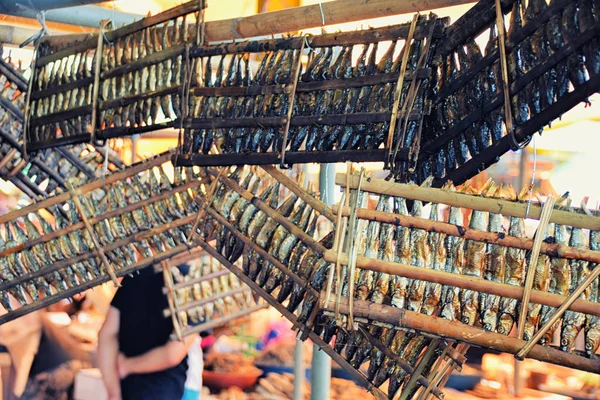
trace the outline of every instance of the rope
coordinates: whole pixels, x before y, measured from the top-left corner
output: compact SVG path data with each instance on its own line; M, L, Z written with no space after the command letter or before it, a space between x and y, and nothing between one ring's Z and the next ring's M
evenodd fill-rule
M322 4L323 3L319 2L319 7L321 15L322 22L322 26L325 26L325 18L323 9Z
M537 151L535 137L533 137L533 164L532 173L529 192L529 199L528 197L525 215L525 220L526 218L527 220L530 209L531 202L535 180L536 169L537 161Z

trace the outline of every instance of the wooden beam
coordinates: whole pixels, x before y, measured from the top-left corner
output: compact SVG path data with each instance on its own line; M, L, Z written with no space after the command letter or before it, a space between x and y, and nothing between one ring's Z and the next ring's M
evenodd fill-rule
M209 42L228 41L232 39L250 38L297 31L303 29L316 28L325 25L332 25L358 21L374 18L419 12L457 5L474 3L474 0L424 0L417 2L409 0L339 0L320 4L298 7L239 18L207 22L205 26L206 37ZM73 43L86 41L92 42L95 35L65 35L45 38L43 42L53 47L63 47ZM189 27L193 30L194 26Z
M394 307L361 300L355 300L353 312L355 316L381 322L408 329L413 329L423 333L427 333L444 338L450 338L473 345L494 349L498 351L515 354L527 343L523 340L492 332L486 332L481 329L458 322L414 312ZM529 354L531 358L546 362L595 373L600 370L600 361L596 359L589 359L552 348L539 345L535 345ZM349 314L348 297L341 299L340 310L343 314ZM333 299L329 304L322 304L323 308L332 311L336 307Z

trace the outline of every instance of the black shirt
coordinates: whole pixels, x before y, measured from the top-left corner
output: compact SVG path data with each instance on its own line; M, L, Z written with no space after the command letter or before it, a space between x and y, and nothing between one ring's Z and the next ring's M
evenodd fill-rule
M171 319L164 317L163 310L168 308L167 298L162 292L164 282L162 273L155 273L151 267L142 270L132 278L128 276L124 279L111 304L120 311L120 325L118 337L120 350L126 357L134 357L145 353L150 350L164 345L169 341L173 328ZM184 359L180 364L167 370L146 374L132 374L121 381L122 399L145 399L178 400L182 398L187 370L187 359Z
M49 371L70 360L71 358L61 345L47 335L42 330L38 351L34 358L30 371L30 378L40 373Z

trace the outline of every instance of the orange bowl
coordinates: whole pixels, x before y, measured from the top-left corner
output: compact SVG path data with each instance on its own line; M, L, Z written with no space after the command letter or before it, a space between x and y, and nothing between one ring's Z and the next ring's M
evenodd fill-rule
M220 390L232 387L237 387L243 390L246 390L252 388L262 373L261 369L239 372L213 372L215 371L204 370L202 375L203 379L203 384L213 390Z

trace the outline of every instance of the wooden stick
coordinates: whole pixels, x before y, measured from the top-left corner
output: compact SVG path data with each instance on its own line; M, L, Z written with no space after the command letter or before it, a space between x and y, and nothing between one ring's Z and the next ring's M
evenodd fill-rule
M22 148L23 158L27 160L28 156L28 148L27 143L32 139L30 136L30 115L31 99L33 84L28 84L27 89L25 103L25 107L23 115L23 139ZM36 82L37 78L37 71L39 60L38 56L39 50L40 42L38 41L35 46L31 67L31 75L30 82Z
M412 20L408 36L403 49L404 50L401 65L400 71L396 86L394 93L394 99L391 114L391 118L388 132L387 143L387 149L388 151L386 161L386 165L390 165L393 148L392 144L394 135L396 131L396 122L404 81L404 77L407 65L410 46L413 39L414 32L418 19L419 15L415 14Z
M374 124L388 121L392 113L388 111L372 112L341 114L307 115L309 116L293 115L290 120L285 116L259 117L225 118L221 117L201 118L187 118L184 122L184 127L191 129L208 129L249 127L253 128L272 127L278 128L283 127L288 123L292 126L335 125ZM403 117L405 116L410 121L420 120L421 110L419 109L407 113L399 112L396 114ZM58 113L51 119L59 119L63 115Z
M298 196L299 198L310 206L318 213L322 215L333 222L337 219L332 212L330 207L314 196L309 193L300 185L292 179L272 165L261 165L261 168L292 192Z
M169 270L170 267L168 262L164 261L161 263L162 267L163 278L165 286L163 289L167 289L167 294L168 306L170 311L170 315L165 315L165 317L171 316L172 321L176 337L180 342L183 339L181 327L178 310L177 310L174 296L173 283L172 276Z
M190 231L189 235L186 239L189 244L196 235L197 237L197 233L196 229L201 221L203 220L206 214L207 209L211 207L213 199L214 194L218 185L220 178L224 172L226 168L221 168L216 178L212 183L203 201L200 205L200 209L198 213L195 221ZM201 231L203 231L205 224L205 220L204 222Z
M296 91L301 69L302 71L302 54L306 41L302 39L300 49L298 50L297 57L294 67L294 69L290 72L290 76L292 80L291 89L288 94L288 107L285 125L283 135L283 141L282 145L280 166L282 169L285 165L285 154L288 141L288 137L293 110L294 102L296 95Z
M402 215L369 209L359 208L357 211L357 218L388 223L400 226L425 230L429 232L438 232L444 234L487 243L494 244L526 250L531 250L533 247L533 239L510 236L493 232L480 231L465 227L461 227L445 222L437 221L406 215ZM600 263L600 251L596 251L567 246L556 243L547 243L542 241L540 249L541 253L557 258L580 259L596 263ZM350 208L345 206L342 210L342 214L346 216L350 215ZM339 206L335 205L331 207L335 215L339 212Z
M441 203L457 207L461 207L521 218L525 218L527 205L522 203L500 199L494 199L454 192L450 192L434 188L425 188L414 185L402 184L371 177L363 183L363 190L368 192L401 197L411 200L420 200L426 202ZM558 224L593 230L600 230L600 216L591 216L554 209L550 221ZM539 219L541 214L541 207L531 204L528 218ZM345 186L346 179L344 174L336 174L336 185ZM353 176L350 180L351 188L357 188L358 178Z
M18 152L16 148L12 148L0 161L0 169L3 169L14 157L17 153Z
M434 270L369 258L359 255L356 258L356 264L358 268L400 276L408 278L441 284L500 296L520 300L523 296L523 287L488 281L483 279ZM568 297L536 290L531 292L531 301L535 303L559 308ZM583 300L575 300L568 308L573 311L591 315L600 316L600 308L597 303ZM336 254L333 250L326 250L323 256L326 262L335 263L337 259ZM347 265L349 257L345 252L340 258L340 262Z
M513 119L512 114L512 109L510 97L510 84L508 72L508 64L505 43L505 34L504 15L502 11L500 0L495 0L496 10L496 26L498 30L498 44L500 55L502 78L504 100L505 122L508 135L514 135Z
M555 200L554 196L549 196L546 202L543 206L540 221L534 241L528 267L520 309L518 325L518 338L523 339L526 321L528 314L531 291L533 287L533 283L536 272L538 259L539 257L541 244L544 238L550 217L554 206Z
M355 300L354 305L354 313L358 317L379 321L408 329L412 329L439 337L450 338L472 345L489 348L499 351L514 354L518 352L526 342L517 338L507 336L493 332L486 332L481 329L458 322L401 309L387 305L377 304L369 301ZM594 373L600 370L600 360L590 359L560 351L553 348L535 345L530 352L530 358L538 360ZM343 298L340 309L343 314L348 314L349 310L348 303L348 298ZM327 305L326 310L333 310L334 306L331 302Z
M345 79L330 79L322 81L304 82L298 82L296 88L296 93L317 91L320 90L331 90L343 88L357 88L394 82L398 79L398 73L384 73L381 74L362 76ZM290 92L292 84L272 84L274 85L235 87L196 87L190 89L190 94L197 96L225 96L229 97L248 96L253 96L269 94L281 94ZM428 68L422 68L415 71L411 70L406 71L404 76L405 80L412 80L415 74L419 80L431 76L431 70Z
M350 216L349 234L348 238L351 240L348 252L350 255L349 263L347 263L349 276L349 286L350 312L348 318L348 330L353 329L353 325L354 327L352 308L353 310L354 291L356 268L356 261L359 236L362 233L356 231L356 209L359 202L361 189L362 189L363 180L365 173L365 169L361 167L358 183L356 190L356 196L355 201L352 205L352 210ZM338 256L336 258L336 264L341 261Z
M277 153L271 152L264 153L243 153L221 154L178 154L173 156L173 164L177 166L220 166L243 165L268 165L277 164L279 160ZM306 151L286 152L286 156L287 162L291 164L302 163L333 163L349 161L360 162L384 162L386 149L373 149L371 150L343 150L321 151ZM407 160L408 152L406 149L401 149L396 160Z
M92 249L101 260L107 272L116 288L121 286L117 279L114 269L108 260L101 244L97 237L95 232L92 227L89 221L85 211L78 197L75 193L73 186L69 183L67 183L67 188L70 194L74 204L90 236L95 249Z
M91 111L91 143L96 143L96 132L98 113L98 96L100 88L101 69L102 65L103 45L105 35L104 31L110 22L110 20L102 20L100 23L98 38L95 56L94 77Z

